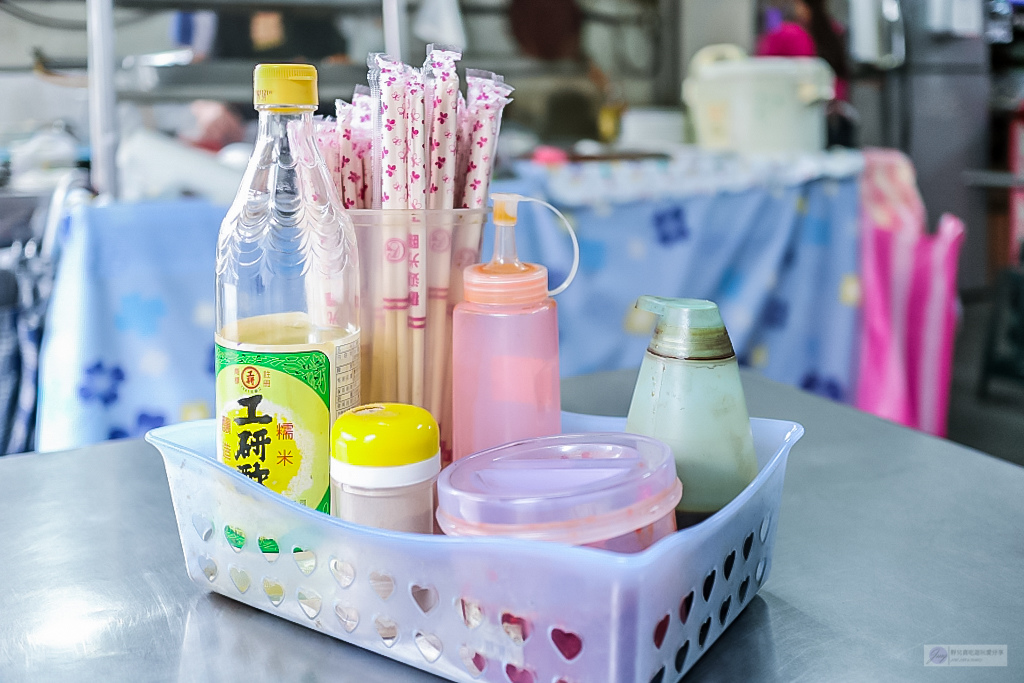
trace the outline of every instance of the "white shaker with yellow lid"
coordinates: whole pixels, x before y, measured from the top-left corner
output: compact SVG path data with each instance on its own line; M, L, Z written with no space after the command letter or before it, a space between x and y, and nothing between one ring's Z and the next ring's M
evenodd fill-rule
M362 405L345 413L336 420L331 432L331 457L330 481L332 514L348 521L368 526L399 531L433 533L434 485L441 466L438 425L429 412L416 406L392 403Z

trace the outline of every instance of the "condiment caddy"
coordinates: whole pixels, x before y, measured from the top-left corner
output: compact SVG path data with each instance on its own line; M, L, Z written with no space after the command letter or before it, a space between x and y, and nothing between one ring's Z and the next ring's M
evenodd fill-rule
M216 460L217 424L211 420L161 427L146 436L163 455L189 577L200 586L307 627L455 681L619 683L671 680L688 670L750 602L770 572L786 459L804 429L792 422L751 419L759 473L736 498L704 522L665 537L646 550L631 554L507 538L465 538L386 531L347 523L284 498ZM603 431L622 431L625 420L565 414L561 417L564 431L584 431L584 422Z
M660 315L627 420L560 414L556 304L551 297L569 285L579 264L579 248L572 226L553 206L518 195L494 195L495 253L490 263L471 267L450 255L456 241L477 260L487 186L475 182L463 216L452 205L455 143L458 85L452 52L430 50L432 105L425 109L419 73L376 55L372 77L382 120L395 115L411 128L436 113L438 129L424 148L418 135L379 134L372 157L426 168L416 150L435 155L445 180L428 191L419 174L373 172L376 210L350 215L341 209L348 185L335 185L314 140L315 68L303 65L260 65L255 72L254 100L261 113L261 141L221 233L218 261L218 419L164 427L146 434L164 458L188 573L200 585L250 605L453 680L521 683L655 681L686 671L750 601L768 574L787 454L804 430L794 423L748 419L729 338L712 302L642 297L638 305ZM516 258L514 228L519 201L543 203L561 217L574 243L575 263L564 284L549 293L545 268ZM471 73L470 92L491 142L510 90L499 77ZM709 518L676 534L676 506ZM455 463L441 471L447 430L453 429ZM438 523L449 536L434 535L434 483L440 472ZM360 283L358 259L371 255L369 270L379 278ZM437 258L420 258L437 234L446 238ZM400 401L349 408L365 398Z

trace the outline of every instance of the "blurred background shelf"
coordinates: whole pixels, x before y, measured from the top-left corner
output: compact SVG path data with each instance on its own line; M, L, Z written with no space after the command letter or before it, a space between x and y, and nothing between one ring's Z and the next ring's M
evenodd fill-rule
M117 96L121 100L143 103L162 102L186 102L198 99L207 99L248 105L252 100L252 61L241 59L219 59L191 64L170 64L166 65L132 64L129 59L115 74ZM545 77L584 78L587 72L583 64L570 61L545 62L525 57L489 58L466 59L465 67L500 72L509 79ZM367 66L359 64L327 64L318 65L318 85L321 102L327 104L337 98L350 99L356 85L366 83Z

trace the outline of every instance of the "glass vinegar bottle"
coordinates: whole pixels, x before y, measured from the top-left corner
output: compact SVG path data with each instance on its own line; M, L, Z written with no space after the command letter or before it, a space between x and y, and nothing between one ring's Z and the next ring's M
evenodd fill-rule
M351 221L341 208L335 186L314 141L313 113L317 105L316 69L311 65L257 65L254 76L254 102L259 114L258 138L238 193L221 225L217 247L216 308L216 398L218 423L218 454L221 461L257 482L311 508L329 512L330 428L337 416L359 403L358 261L355 236Z

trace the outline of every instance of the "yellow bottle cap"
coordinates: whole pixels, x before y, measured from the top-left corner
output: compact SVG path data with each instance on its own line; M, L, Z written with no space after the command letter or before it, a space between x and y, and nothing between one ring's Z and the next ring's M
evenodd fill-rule
M416 464L432 460L439 452L439 431L436 421L428 411L417 406L394 403L380 403L361 406L344 413L334 423L331 433L331 454L333 460L359 467L396 467Z
M317 72L315 66L304 64L258 64L254 71L254 105L318 105Z

